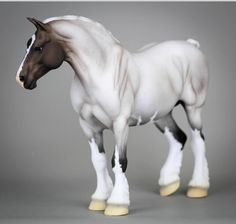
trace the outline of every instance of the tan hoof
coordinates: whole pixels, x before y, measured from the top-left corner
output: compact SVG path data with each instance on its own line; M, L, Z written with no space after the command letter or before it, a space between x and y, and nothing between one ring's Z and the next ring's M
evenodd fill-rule
M187 197L192 198L200 198L207 197L208 195L208 190L207 188L195 187L189 187L188 191L187 192Z
M89 210L96 211L104 211L106 208L106 202L103 200L93 200L90 202L89 209Z
M108 216L123 216L128 214L129 210L128 211L128 206L126 205L111 205L111 204L107 206L105 210L104 214Z
M163 196L168 196L172 194L177 191L180 186L180 182L179 180L177 181L165 186L161 186L160 191L160 195Z

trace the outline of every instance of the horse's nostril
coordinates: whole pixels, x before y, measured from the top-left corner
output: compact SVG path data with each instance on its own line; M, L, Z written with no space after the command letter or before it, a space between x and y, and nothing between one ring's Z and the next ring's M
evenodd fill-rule
M22 75L20 75L19 78L22 83L24 80L24 76Z

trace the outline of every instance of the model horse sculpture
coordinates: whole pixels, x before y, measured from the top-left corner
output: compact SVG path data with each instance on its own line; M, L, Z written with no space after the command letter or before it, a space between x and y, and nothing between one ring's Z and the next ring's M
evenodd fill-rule
M205 146L202 127L201 111L206 99L208 80L208 71L205 57L199 49L199 43L192 39L185 41L170 41L159 44L148 45L133 55L128 51L100 24L84 17L66 16L46 19L42 22L32 18L27 18L38 28L28 42L26 54L17 73L16 79L25 89L35 89L37 80L49 71L57 68L65 61L69 63L75 72L75 76L71 88L71 97L73 108L78 114L81 127L87 138L91 149L92 161L97 177L97 186L88 209L95 210L105 210L105 215L123 215L128 214L128 207L130 203L128 182L125 175L127 164L126 152L129 127L141 125L151 122L166 136L169 143L169 155L160 173L160 194L164 197L175 192L180 187L180 170L182 162L183 148L186 141L186 135L177 125L172 116L172 111L176 105L180 104L184 107L192 132L192 147L195 160L193 175L187 193L187 197L198 198L207 196L209 187L208 167L205 155ZM112 161L112 166L115 177L114 187L108 172L103 142L103 129L111 129L114 134L116 144Z

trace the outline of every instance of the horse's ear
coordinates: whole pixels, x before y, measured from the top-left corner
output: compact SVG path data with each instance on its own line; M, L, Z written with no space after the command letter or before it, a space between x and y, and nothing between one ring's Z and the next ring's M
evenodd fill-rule
M34 18L27 17L27 18L30 22L34 24L37 29L40 29L44 31L48 31L48 25L43 23L43 22L40 21Z

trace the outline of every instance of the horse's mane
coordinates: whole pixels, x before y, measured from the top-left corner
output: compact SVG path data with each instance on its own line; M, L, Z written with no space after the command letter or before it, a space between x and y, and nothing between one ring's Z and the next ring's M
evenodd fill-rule
M95 28L95 30L101 34L102 34L107 37L110 38L116 42L118 42L120 41L116 39L109 30L108 30L100 23L96 21L94 21L88 18L80 16L70 15L64 15L66 16L55 17L51 17L44 20L43 23L48 23L59 20L67 20L76 21L84 23L87 23L94 28Z

